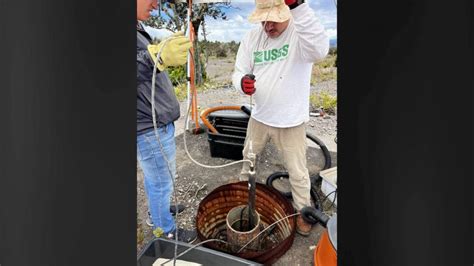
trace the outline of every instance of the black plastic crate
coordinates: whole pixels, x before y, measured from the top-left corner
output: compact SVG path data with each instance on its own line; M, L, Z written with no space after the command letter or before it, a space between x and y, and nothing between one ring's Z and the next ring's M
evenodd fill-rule
M217 111L212 113L208 115L208 119L212 125L221 125L234 126L243 128L247 128L248 123L249 119L249 116L242 111L236 110L220 110L222 111Z
M214 126L219 133L219 134L226 135L227 135L227 137L231 136L236 137L241 137L245 138L247 129L246 127L242 127L225 125L216 125Z
M212 113L207 117L209 121L219 133L213 133L209 130L207 130L210 149L210 153L212 157L217 157L236 160L239 160L243 158L242 152L244 145L246 134L249 117L248 115L241 111L235 110L225 110Z
M247 260L218 251L203 247L196 247L177 259L198 263L204 265L223 265L227 266L254 265L261 265L261 264ZM161 238L157 238L151 241L139 255L137 261L137 266L152 266L155 261L159 258L170 259L174 257L174 249L175 245L174 241ZM192 245L182 242L178 242L178 246L177 253L179 254L189 249ZM168 264L172 265L172 262Z
M230 126L216 126L215 127L218 132L226 132L224 133L213 133L208 130L208 141L209 141L211 157L217 157L229 159L239 160L243 158L242 152L244 145L246 133L246 128L241 128Z

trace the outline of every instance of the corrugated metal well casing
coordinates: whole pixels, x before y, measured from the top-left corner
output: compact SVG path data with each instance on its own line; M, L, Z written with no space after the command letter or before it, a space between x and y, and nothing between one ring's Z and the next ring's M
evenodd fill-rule
M198 236L201 241L217 238L220 239L225 239L226 223L226 217L228 212L236 206L248 204L248 182L237 182L219 187L208 194L201 202L197 212L196 225ZM265 264L272 264L288 250L292 246L296 230L295 225L295 215L284 220L276 225L275 229L266 231L272 233L268 237L264 232L261 237L268 238L265 243L268 243L260 250L251 250L245 249L239 253L232 252L230 247L219 242L209 242L203 245L209 248L221 251L243 258ZM278 220L294 213L294 209L290 202L276 190L257 182L256 197L256 211L260 214L261 222L265 228Z

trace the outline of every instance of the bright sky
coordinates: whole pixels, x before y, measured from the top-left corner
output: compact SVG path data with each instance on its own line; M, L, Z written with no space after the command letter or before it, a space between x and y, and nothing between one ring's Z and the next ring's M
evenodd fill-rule
M233 8L226 9L227 20L216 20L206 16L206 24L207 40L214 41L228 42L232 41L240 42L246 32L253 27L259 26L256 24L252 24L247 21L247 18L253 10L255 5L253 0L232 0L231 4ZM335 3L335 0L305 0L315 12L316 15L324 26L330 39L337 39L337 11ZM155 37L162 37L170 34L165 30L158 30L147 27L147 31ZM200 33L199 39L203 38Z

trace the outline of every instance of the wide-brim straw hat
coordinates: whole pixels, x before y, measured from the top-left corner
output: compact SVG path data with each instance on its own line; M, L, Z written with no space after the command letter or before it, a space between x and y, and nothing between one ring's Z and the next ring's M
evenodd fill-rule
M279 22L283 22L290 19L291 15L289 7L285 4L284 0L255 0L256 8L248 18L249 22L254 23L265 21Z

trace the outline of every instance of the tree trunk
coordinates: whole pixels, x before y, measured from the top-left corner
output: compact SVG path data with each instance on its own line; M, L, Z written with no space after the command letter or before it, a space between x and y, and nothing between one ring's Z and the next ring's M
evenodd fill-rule
M203 82L203 75L202 66L200 58L199 48L197 39L196 39L194 44L195 50L195 54L194 58L196 75L195 74L196 80L196 85L201 85Z
M203 19L198 19L194 20L193 18L192 23L194 29L194 33L196 37L197 40L198 38L199 28L201 24L202 20Z
M193 19L192 22L193 27L195 36L195 40L193 45L195 49L195 54L194 58L195 66L195 74L196 80L195 78L196 85L200 85L203 83L205 74L205 70L202 66L202 64L200 58L200 53L198 43L198 38L199 28L203 20L201 19Z

